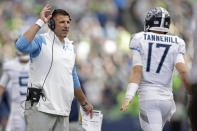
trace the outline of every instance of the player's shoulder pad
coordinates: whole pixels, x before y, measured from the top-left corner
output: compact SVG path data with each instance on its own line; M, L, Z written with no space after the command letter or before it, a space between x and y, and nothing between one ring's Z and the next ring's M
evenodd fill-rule
M139 42L141 39L142 37L143 39L144 33L145 32L138 32L140 33L133 34L131 35L130 44L129 42L129 47L130 49L135 48L137 47Z
M185 47L185 41L181 38L177 36L176 35L178 44L182 45L183 46L184 45Z
M16 60L14 59L9 61L8 61L4 63L3 64L3 71L7 71L12 70L13 66L17 65L16 64Z
M185 46L185 41L181 38L178 36L171 33L166 34L173 37L175 37L177 40L177 44L179 44L179 46Z
M134 39L141 39L144 35L145 32L139 32L131 35L131 40Z
M176 38L177 36L177 41L179 53L185 54L186 49L185 48L185 41L179 37L177 35Z

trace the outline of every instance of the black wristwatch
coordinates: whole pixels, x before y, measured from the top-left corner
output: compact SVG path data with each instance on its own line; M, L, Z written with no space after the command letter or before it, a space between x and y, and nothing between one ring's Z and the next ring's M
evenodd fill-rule
M85 101L86 102L81 103L81 106L85 106L89 104Z

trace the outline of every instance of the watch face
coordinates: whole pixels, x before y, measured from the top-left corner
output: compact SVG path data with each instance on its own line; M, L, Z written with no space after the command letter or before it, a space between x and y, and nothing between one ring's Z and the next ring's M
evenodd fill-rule
M81 104L81 106L85 106L89 103L85 102Z

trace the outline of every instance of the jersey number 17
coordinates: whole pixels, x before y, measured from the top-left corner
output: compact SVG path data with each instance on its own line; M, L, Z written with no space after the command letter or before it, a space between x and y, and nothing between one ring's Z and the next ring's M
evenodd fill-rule
M162 67L164 61L169 50L171 46L172 45L162 44L156 43L156 49L161 48L165 48L165 49L162 56L156 71L156 73L160 73L160 71ZM150 72L151 58L152 52L152 48L154 43L150 43L152 42L148 43L149 44L148 51L148 55L147 64L146 71L149 72Z

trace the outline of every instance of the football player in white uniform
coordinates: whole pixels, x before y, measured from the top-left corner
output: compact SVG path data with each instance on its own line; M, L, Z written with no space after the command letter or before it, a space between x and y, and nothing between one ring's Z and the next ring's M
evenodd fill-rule
M10 101L11 111L9 116L8 123L6 129L6 131L27 131L26 126L24 119L24 110L22 106L22 103L24 103L26 96L27 87L29 74L29 55L23 54L19 52L17 52L18 57L3 64L3 72L2 76L0 80L0 97L6 88L9 82L11 84L10 87L9 92L11 103Z
M175 66L178 71L183 82L189 89L188 83L186 77L187 73L186 68L184 63L185 43L182 39L177 36L167 35L170 24L170 16L167 10L160 7L156 7L148 12L145 19L145 31L136 34L131 40L129 46L132 51L133 59L133 67L131 72L125 97L120 110L125 111L127 110L129 102L130 102L138 90L140 111L139 116L141 128L145 131L162 131L164 124L165 126L166 121L170 119L172 115L175 111L175 105L172 92L172 75Z

